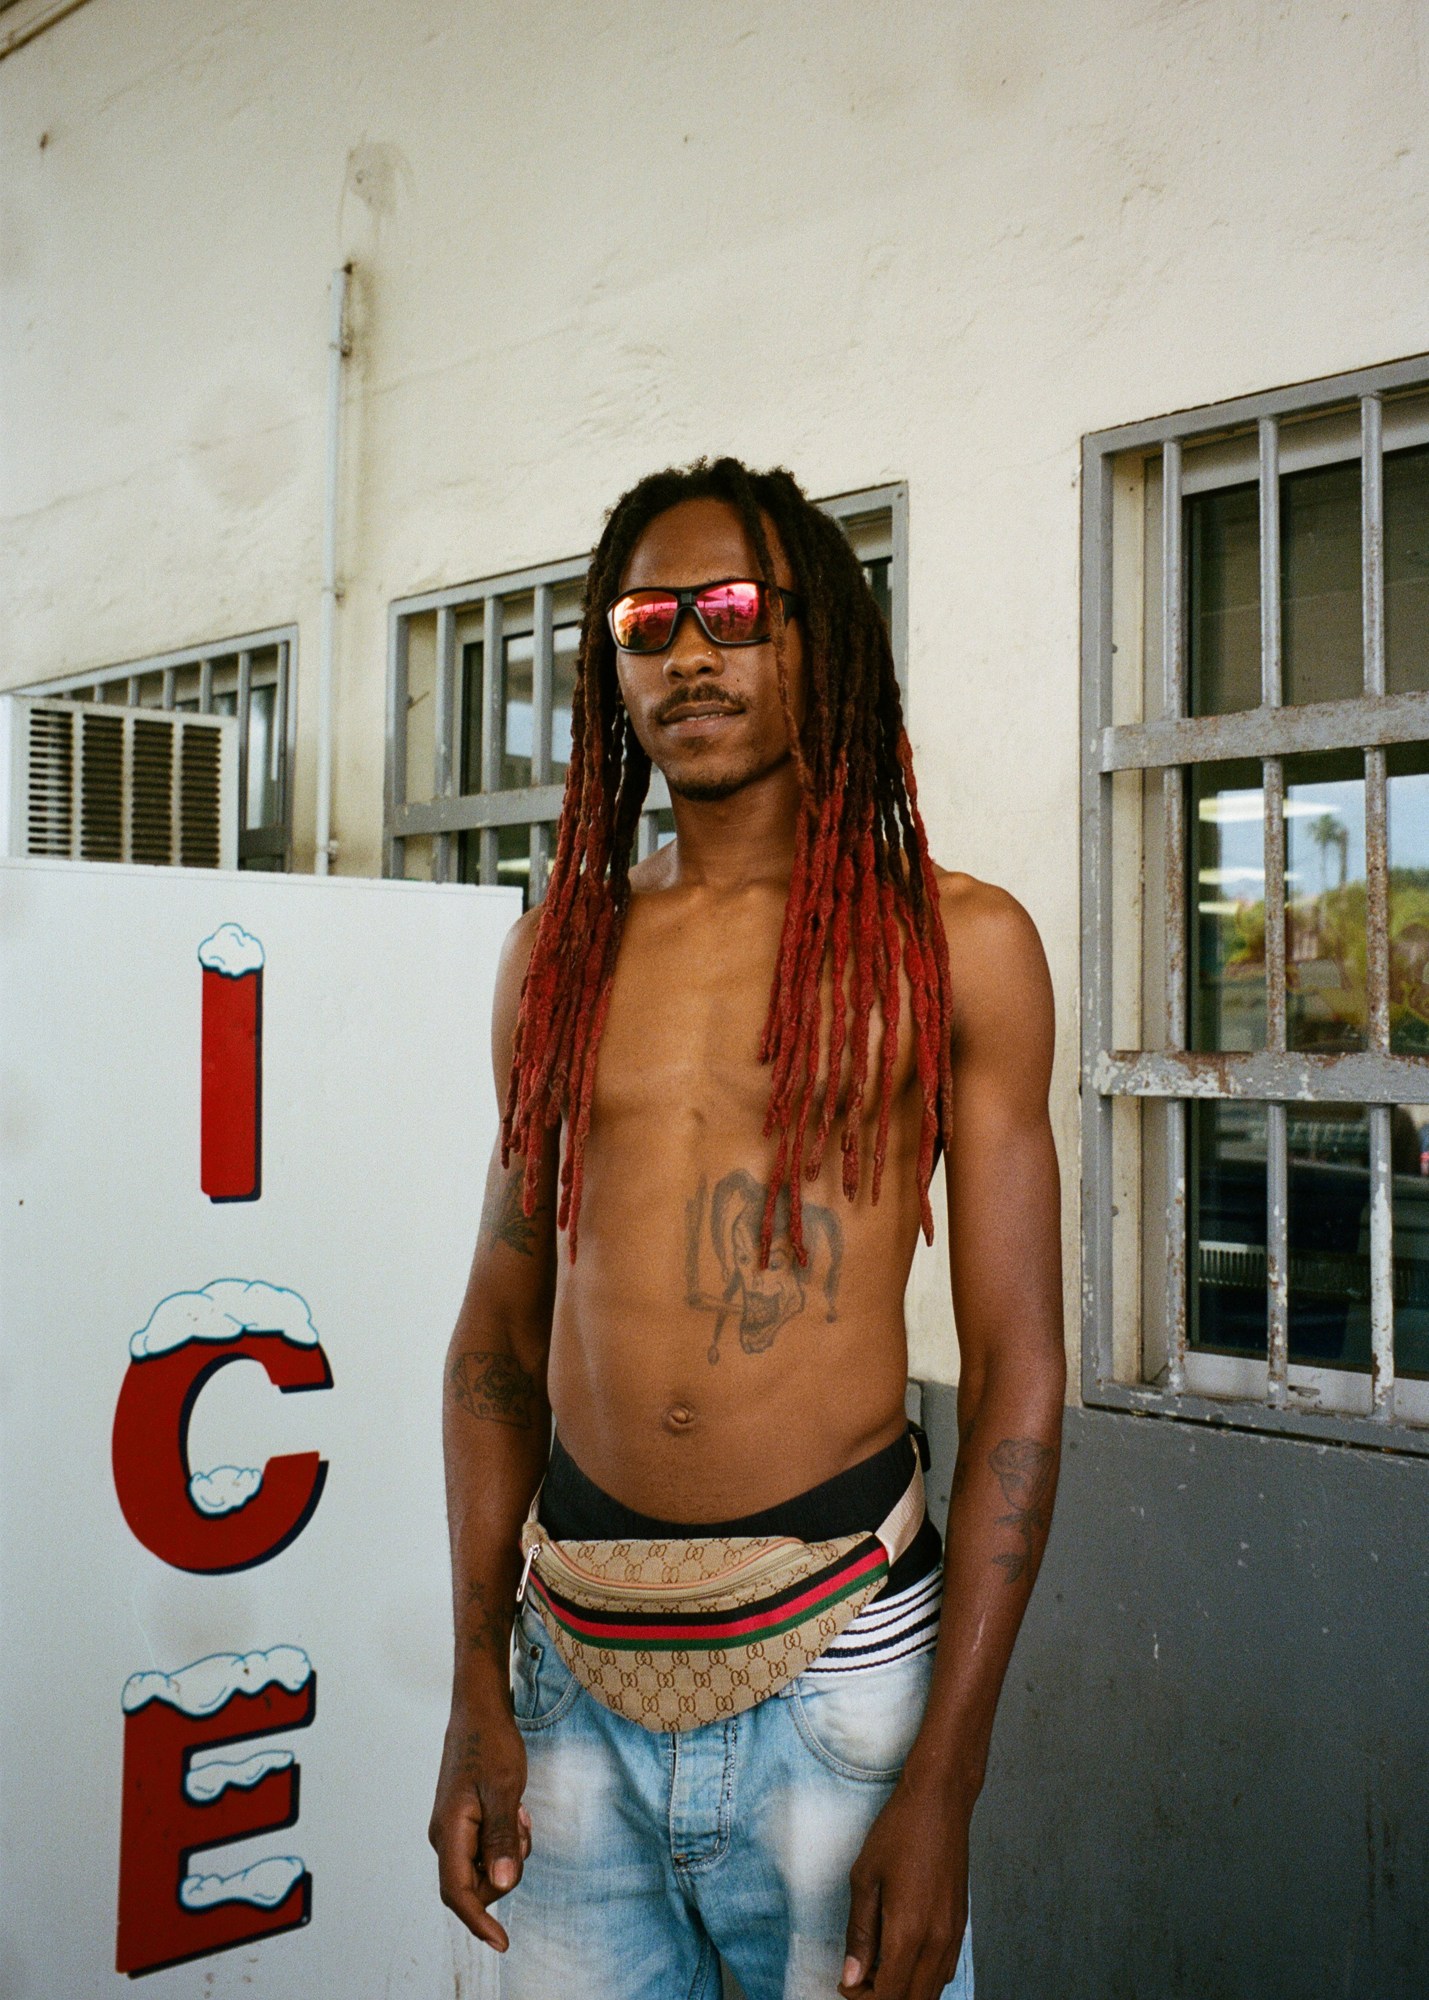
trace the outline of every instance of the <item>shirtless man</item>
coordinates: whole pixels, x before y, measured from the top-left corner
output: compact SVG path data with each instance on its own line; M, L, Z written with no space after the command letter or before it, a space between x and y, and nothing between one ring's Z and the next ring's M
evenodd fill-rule
M927 862L886 634L854 556L790 478L722 461L641 481L615 508L590 569L566 801L547 901L514 926L497 979L492 1052L510 1163L492 1159L478 1244L448 1357L445 1431L457 1643L453 1699L431 1828L444 1902L498 1953L508 2000L715 2000L723 1957L750 2000L969 1995L968 1840L1001 1684L1046 1539L1064 1394L1057 1166L1046 1107L1054 1018L1046 966L1032 922L1008 894ZM910 1480L904 1291L936 1146L946 1163L960 1445L941 1573L936 1529L925 1522L876 1595L805 1669L753 1705L695 1727L653 1728L615 1712L573 1674L545 1598L521 1583L521 1528L539 1486L541 1530L559 1541L707 1534L870 1535ZM635 867L627 861L652 762L672 793L677 839Z

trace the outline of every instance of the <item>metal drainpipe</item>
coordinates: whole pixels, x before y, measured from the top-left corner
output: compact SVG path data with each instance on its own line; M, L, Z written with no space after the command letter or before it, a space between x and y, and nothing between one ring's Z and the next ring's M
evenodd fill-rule
M321 609L319 660L316 827L314 873L327 875L334 850L331 828L333 777L333 672L338 591L337 574L338 496L344 358L350 350L346 332L346 306L351 263L333 272L330 297Z

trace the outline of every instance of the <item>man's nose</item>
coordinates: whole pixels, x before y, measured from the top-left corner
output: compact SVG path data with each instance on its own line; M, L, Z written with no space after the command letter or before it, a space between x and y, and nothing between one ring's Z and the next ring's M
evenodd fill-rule
M709 640L699 622L692 604L680 607L666 652L665 671L668 678L679 680L722 671L723 663L722 649Z

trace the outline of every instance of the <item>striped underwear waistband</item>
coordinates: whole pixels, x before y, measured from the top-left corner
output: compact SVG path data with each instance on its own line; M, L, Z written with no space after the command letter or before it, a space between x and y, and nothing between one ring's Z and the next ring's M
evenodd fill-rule
M932 1571L904 1589L891 1593L887 1590L868 1603L805 1671L806 1677L822 1677L848 1673L930 1651L938 1640L944 1571L940 1562Z

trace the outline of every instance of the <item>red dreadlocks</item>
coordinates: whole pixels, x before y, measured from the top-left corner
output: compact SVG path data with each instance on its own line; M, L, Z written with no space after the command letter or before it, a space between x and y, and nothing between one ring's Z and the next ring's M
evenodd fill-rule
M869 1028L876 1004L884 1026L871 1195L877 1202L885 1159L900 1011L899 964L910 988L916 1068L923 1100L918 1169L923 1229L933 1237L928 1191L938 1133L951 1113L950 992L948 956L887 631L857 559L836 523L810 503L787 470L753 473L734 459L651 474L613 508L588 571L572 715L572 748L550 880L522 990L502 1132L503 1163L524 1152L523 1208L533 1213L545 1131L566 1122L558 1217L574 1256L595 1070L628 899L630 857L651 768L618 695L615 648L604 617L638 537L651 520L683 500L715 497L737 509L766 583L775 581L764 520L774 523L803 601L809 700L801 741L790 708L784 623L775 593L772 628L780 692L804 802L760 1058L772 1071L764 1133L779 1136L763 1222L762 1257L768 1259L777 1205L786 1190L791 1248L804 1263L800 1183L820 1173L847 1063L848 1083L840 1142L844 1194L856 1200L861 1178L860 1119L869 1083ZM822 980L826 964L832 973L828 1064L821 1085Z

